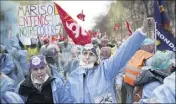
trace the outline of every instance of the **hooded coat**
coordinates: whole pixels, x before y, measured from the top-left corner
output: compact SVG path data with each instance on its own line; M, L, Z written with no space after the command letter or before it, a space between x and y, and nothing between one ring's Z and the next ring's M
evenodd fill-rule
M10 79L9 77L2 73L1 72L0 85L0 96L2 96L7 92L5 91L9 91L14 92L16 87L14 80Z
M111 57L110 58L103 61L98 66L94 67L91 69L87 69L80 67L82 66L79 67L70 74L69 81L71 85L71 90L72 96L76 97L75 98L77 103L116 103L115 96L113 88L113 80L121 68L123 68L131 57L132 57L139 48L144 40L145 38L145 34L140 30L138 30L132 34L130 38L126 41L126 43L121 46L118 50L116 50L115 54Z
M51 81L51 86L53 98L53 102L56 103L71 103L75 102L74 98L71 96L70 92L70 88L69 86L65 86L65 85L62 79L58 77L52 77L53 79L52 83ZM17 87L15 92L18 93L19 93L19 89L21 85L25 80L21 82ZM29 96L24 96L20 95L22 98L24 102L26 102L28 97ZM29 85L24 85L27 86Z
M1 67L1 72L2 72L12 79L16 81L17 80L17 76L16 76L15 72L14 68L15 70L15 65L12 59L12 56L9 54L3 54L5 55L1 56L1 64L0 62L1 66L0 69Z

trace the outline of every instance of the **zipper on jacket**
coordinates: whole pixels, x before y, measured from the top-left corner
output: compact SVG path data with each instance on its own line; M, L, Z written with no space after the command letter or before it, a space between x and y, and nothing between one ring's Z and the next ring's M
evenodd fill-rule
M83 103L85 103L85 87L86 77L86 73L83 73Z

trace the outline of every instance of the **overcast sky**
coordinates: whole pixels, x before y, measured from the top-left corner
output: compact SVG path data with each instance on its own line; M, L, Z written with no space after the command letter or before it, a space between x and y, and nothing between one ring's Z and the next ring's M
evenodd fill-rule
M88 29L88 30L92 28L94 24L94 19L92 18L94 18L100 14L102 13L106 14L109 8L109 4L110 6L111 1L54 1L58 4L71 16L72 16L82 27L83 25L86 30ZM86 15L85 20L84 22L83 22L76 17L77 15L77 14L81 13L81 12L83 8L83 13Z

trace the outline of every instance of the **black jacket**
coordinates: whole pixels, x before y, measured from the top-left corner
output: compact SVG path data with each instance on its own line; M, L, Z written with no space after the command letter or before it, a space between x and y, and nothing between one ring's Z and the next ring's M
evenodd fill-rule
M51 103L49 104L53 103L53 98L52 94L51 83L54 79L55 78L49 77L47 81L43 84L42 89L41 91L37 90L32 83L30 76L29 78L28 76L20 86L19 93L20 95L28 97L26 102L24 103L30 103L28 104L37 103Z
M135 86L139 86L144 85L151 82L156 81L160 81L158 82L163 83L164 78L168 76L169 74L166 73L160 70L154 69L156 70L149 69L148 70L144 70L136 79L136 80L134 84Z

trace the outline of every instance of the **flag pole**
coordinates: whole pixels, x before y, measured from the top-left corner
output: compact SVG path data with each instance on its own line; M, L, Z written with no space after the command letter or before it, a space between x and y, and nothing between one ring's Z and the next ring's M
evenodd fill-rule
M155 47L155 54L157 50L157 41L156 28L156 24L157 22L155 20L154 25L154 35Z

